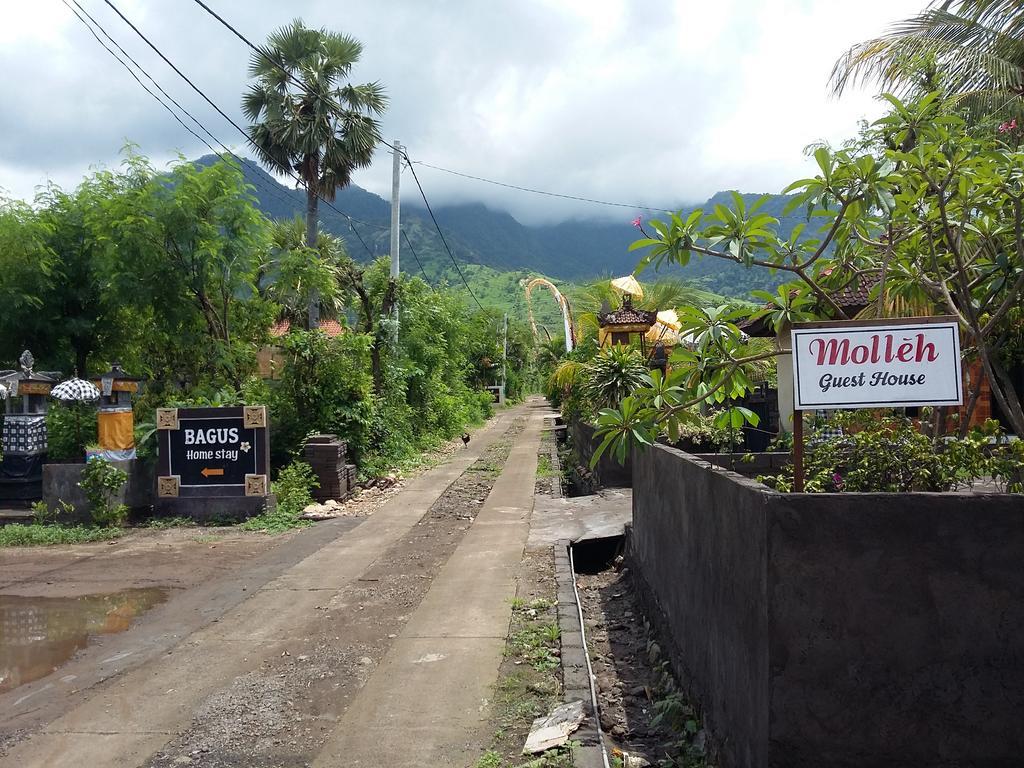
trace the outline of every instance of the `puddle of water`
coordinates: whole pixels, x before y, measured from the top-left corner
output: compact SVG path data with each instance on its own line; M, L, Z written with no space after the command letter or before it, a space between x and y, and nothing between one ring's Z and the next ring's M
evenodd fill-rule
M166 590L157 588L126 590L110 594L73 597L33 597L13 595L0 595L0 693L44 677L58 668L97 635L118 633L127 630L134 619L166 598Z

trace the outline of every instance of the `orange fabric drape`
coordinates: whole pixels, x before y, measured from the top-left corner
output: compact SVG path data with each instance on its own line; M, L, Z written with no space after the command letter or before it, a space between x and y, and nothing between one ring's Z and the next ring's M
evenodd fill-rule
M100 411L98 415L98 442L101 448L108 450L129 450L135 447L133 428L133 414L131 410L122 411Z

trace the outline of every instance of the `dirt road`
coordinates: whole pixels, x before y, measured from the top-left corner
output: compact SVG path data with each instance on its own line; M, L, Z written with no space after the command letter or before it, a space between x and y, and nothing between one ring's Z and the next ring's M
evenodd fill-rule
M276 540L233 534L210 534L182 549L157 534L128 548L99 544L70 562L59 563L20 552L0 562L0 595L49 596L106 592L126 585L154 590L145 597L155 605L125 633L104 635L56 672L0 694L0 766L145 766L470 765L484 735L476 732L499 665L532 506L538 437L546 405L538 399L499 415L445 463L418 476L367 519L343 518ZM112 613L130 622L132 608L120 608Z

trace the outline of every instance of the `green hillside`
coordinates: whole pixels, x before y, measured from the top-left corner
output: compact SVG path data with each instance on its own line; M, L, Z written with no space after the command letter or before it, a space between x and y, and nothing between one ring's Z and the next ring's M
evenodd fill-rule
M507 213L479 204L435 207L438 220L458 264L490 268L494 273L472 270L480 281L480 291L503 306L514 307L513 291L507 291L508 281L497 280L501 290L490 288L497 273L545 275L558 280L581 282L601 276L630 274L639 256L627 249L639 234L630 222L633 215L625 211L620 220L571 220L552 225L526 226ZM339 191L333 207L357 220L353 223L324 203L320 206L322 227L344 239L352 256L364 262L389 253L390 203L354 185ZM402 210L402 227L413 247L402 241L402 269L425 277L430 282L461 282L425 210L407 203ZM670 267L662 271L665 275L690 280L715 293L746 299L752 289L772 289L786 277L763 269L751 269L714 258L694 258L686 268ZM304 214L304 192L281 185L254 161L246 160L243 169L264 212L275 219ZM780 234L785 238L803 218L799 212L783 215L788 198L777 194L768 200L763 210L781 220ZM729 203L729 192L719 192L702 206L706 211L718 202ZM199 159L203 165L216 161L213 155ZM745 201L752 202L758 195L744 194ZM655 279L653 272L644 279Z

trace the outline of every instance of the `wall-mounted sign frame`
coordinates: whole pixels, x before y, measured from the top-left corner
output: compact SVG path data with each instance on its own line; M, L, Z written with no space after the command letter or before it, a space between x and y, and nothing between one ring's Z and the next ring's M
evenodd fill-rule
M795 323L792 332L792 361L794 376L794 406L798 410L956 405L963 403L959 329L956 319L951 317L931 317L895 320Z
M953 315L915 318L794 323L792 329L792 356L794 395L794 491L803 491L803 429L802 410L961 405L963 401L963 384L959 324Z
M157 495L162 498L267 497L269 490L269 446L266 406L240 406L232 407L157 409L158 449Z

